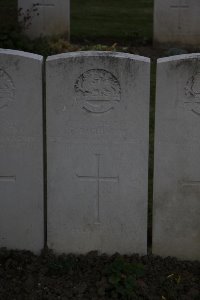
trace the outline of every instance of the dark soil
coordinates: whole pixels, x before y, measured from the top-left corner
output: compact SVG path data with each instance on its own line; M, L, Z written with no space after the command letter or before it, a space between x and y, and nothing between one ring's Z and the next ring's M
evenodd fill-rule
M57 299L66 300L70 299L95 300L118 299L131 300L131 299L166 300L200 300L200 262L192 262L178 261L177 259L169 257L164 259L156 256L149 255L140 257L139 255L123 256L116 254L112 256L108 256L104 254L100 255L96 252L92 252L86 255L64 255L56 256L50 251L43 251L39 257L27 251L9 251L5 249L0 249L0 300L30 300Z

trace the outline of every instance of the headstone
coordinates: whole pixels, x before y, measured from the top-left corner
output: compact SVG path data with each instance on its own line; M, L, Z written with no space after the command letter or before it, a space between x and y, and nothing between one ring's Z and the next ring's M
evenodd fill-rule
M155 143L155 163L154 186L153 223L153 253L165 256L175 256L181 259L200 259L200 154L200 54L191 54L158 59L157 81L156 120Z
M117 251L121 253L129 253L133 252L146 253L147 249L147 192L148 170L148 133L150 62L147 58L126 54L106 52L79 52L54 56L47 58L47 115L48 157L48 246L58 252L64 252L85 253L91 250L97 250L101 252L112 253Z
M36 38L42 36L47 36L62 35L69 39L70 31L70 0L26 0L18 0L18 8L20 12L19 15L19 20L24 28L27 35L31 38ZM24 16L27 19L24 23Z
M0 50L0 247L5 247L15 249L24 249L39 252L42 248L44 243L43 214L43 152L42 127L42 57L37 55L11 50Z
M200 11L200 5L199 0L154 0L154 40L155 44L159 45L170 46L190 46L195 47L199 45L200 41L200 17L199 19Z

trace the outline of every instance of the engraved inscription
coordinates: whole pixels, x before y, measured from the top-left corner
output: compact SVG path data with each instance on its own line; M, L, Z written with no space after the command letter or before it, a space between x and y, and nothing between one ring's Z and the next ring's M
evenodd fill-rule
M200 188L200 181L184 181L181 183L183 187L186 186L199 186Z
M0 145L1 143L4 144L14 144L14 145L19 143L19 144L23 143L26 144L30 144L30 145L38 140L38 138L37 137L33 137L17 136L4 136L0 137Z
M37 3L36 6L41 7L54 7L55 5L55 4L41 3Z
M0 176L0 182L6 182L15 183L16 181L16 176Z
M187 96L187 100L184 101L185 104L187 109L198 115L200 115L200 72L197 72L187 81L185 89L185 95Z
M127 124L122 123L118 122L113 122L112 124L104 122L105 123L96 123L95 126L90 126L90 125L86 123L83 125L78 125L77 122L69 122L66 127L66 131L67 137L84 138L98 138L102 137L103 138L110 138L112 135L112 138L125 139L126 139L128 133Z
M114 75L107 71L102 69L90 69L81 75L77 80L74 87L76 95L76 100L82 108L88 112L96 114L104 113L114 109L115 105L120 101L121 97L121 90L120 85L118 79Z
M200 201L198 201L200 194L200 181L198 180L193 180L189 181L185 180L181 182L180 183L181 190L184 195L184 198L189 192L190 201L192 201L194 195L198 202Z
M189 8L189 5L188 0L172 0L170 7L176 9L180 9L180 8L182 9Z
M0 149L3 149L4 152L6 146L7 149L7 147L11 148L15 150L20 150L22 146L31 149L29 148L33 147L33 143L38 142L38 138L37 137L33 137L15 136L0 136Z
M119 176L111 177L100 176L100 168L101 160L100 162L101 156L101 154L95 154L96 160L97 170L97 172L96 176L85 175L81 175L77 174L76 175L80 180L93 181L97 183L97 191L96 206L96 210L95 214L96 224L100 224L100 183L104 181L116 183L120 182L119 181Z
M0 110L1 110L9 106L9 105L14 99L14 85L11 78L4 70L0 68Z
M106 129L108 129L104 126L91 127L87 126L89 127L67 127L67 131L68 135L73 136L84 137L91 136L95 136L99 137L105 135L106 133Z

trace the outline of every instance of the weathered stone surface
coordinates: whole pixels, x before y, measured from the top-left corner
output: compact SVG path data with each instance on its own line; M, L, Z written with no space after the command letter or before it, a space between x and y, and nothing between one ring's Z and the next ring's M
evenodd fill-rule
M192 46L197 47L200 43L200 17L199 19L200 11L200 7L199 0L154 0L154 40L155 44L160 44L171 46L169 45L186 46Z
M42 36L64 35L67 38L69 38L70 32L70 0L37 0L18 0L18 9L20 9L19 21L21 22L24 27L25 24L25 31L27 35L31 38L36 38ZM29 16L30 17L24 24L24 15L25 17Z
M44 236L43 231L43 182L42 117L42 57L40 56L19 51L5 50L0 50L0 247L4 247L30 250L37 252L42 249Z
M47 123L48 145L48 245L56 251L84 253L91 250L97 250L112 253L117 251L121 253L129 253L133 252L146 253L147 249L147 191L148 169L148 131L150 63L148 58L125 54L106 52L79 52L54 56L47 58Z
M158 60L157 81L156 119L155 144L155 163L154 186L153 223L153 253L165 256L171 255L183 259L200 259L200 157L199 153L200 149L200 55L195 54L170 57Z

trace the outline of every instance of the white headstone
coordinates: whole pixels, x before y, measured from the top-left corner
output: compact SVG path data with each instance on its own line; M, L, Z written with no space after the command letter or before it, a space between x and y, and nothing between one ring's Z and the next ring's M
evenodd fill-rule
M191 54L171 57L158 60L157 81L156 120L155 143L155 163L154 186L153 223L153 253L165 256L175 256L182 259L200 259L200 152L200 54Z
M161 44L169 46L171 45L184 46L192 46L197 47L200 43L200 17L199 19L200 11L200 4L199 0L154 0L154 40L155 44Z
M42 56L36 55L18 51L0 49L0 247L5 247L15 249L24 249L39 252L42 248L44 243L43 214L43 152L42 129Z
M47 36L62 35L69 39L70 31L70 0L18 0L18 9L20 10L19 19L23 26L25 25L25 31L27 35L31 38L36 38L42 36ZM25 23L24 20L24 16L26 17L31 16Z
M47 59L47 118L48 140L48 246L58 252L70 252L85 253L91 250L98 250L102 252L113 253L117 251L121 253L129 253L133 252L146 253L147 249L147 192L148 170L148 132L149 98L150 62L148 58L125 54L106 52L81 52L52 56Z

